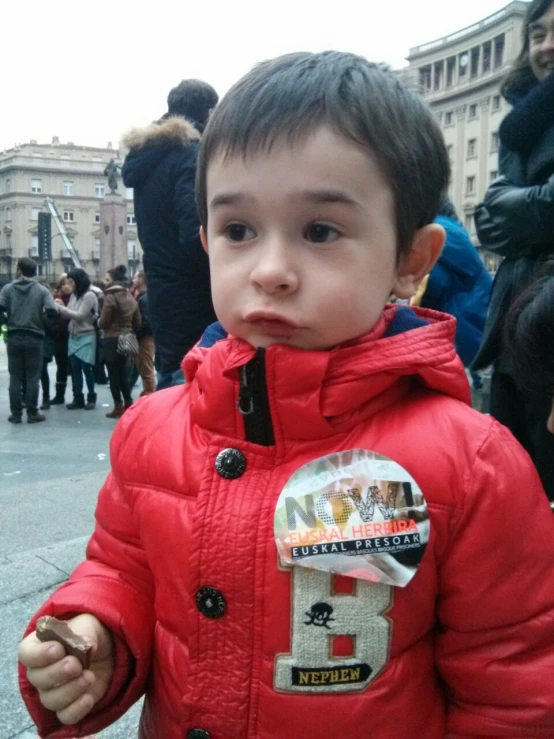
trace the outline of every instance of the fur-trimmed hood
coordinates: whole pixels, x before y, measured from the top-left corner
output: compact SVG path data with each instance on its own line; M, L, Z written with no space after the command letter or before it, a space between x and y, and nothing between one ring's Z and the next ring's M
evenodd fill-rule
M171 116L142 128L132 128L122 139L124 145L130 149L125 161L122 173L125 186L133 188L141 185L168 155L182 150L192 144L197 144L201 135L190 121L180 116Z
M130 130L123 136L122 141L123 145L130 150L139 149L157 144L169 143L175 146L181 145L184 146L192 141L196 141L200 139L200 134L194 126L192 122L180 116L172 116L152 123L144 127L135 127Z

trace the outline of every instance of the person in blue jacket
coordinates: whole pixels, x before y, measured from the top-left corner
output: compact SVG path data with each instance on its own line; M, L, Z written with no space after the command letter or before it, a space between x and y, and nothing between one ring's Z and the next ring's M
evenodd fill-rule
M455 341L457 351L466 367L470 365L478 351L482 338L487 315L492 284L492 278L483 263L467 232L458 219L454 206L447 198L443 198L435 222L443 227L446 233L446 240L442 254L430 274L426 289L421 302L421 306L451 314L457 318L457 325Z

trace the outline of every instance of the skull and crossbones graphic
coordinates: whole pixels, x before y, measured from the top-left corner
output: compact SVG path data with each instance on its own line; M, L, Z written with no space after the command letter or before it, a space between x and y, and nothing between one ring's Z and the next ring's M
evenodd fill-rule
M331 626L329 626L327 622L336 620L331 615L334 609L327 603L322 602L312 605L311 610L304 613L310 620L303 623L306 625L310 625L321 626L331 630Z

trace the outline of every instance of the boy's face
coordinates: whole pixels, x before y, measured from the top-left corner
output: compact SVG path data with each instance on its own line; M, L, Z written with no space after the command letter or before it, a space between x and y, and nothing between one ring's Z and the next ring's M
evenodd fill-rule
M259 348L279 342L304 349L323 350L365 334L375 325L391 292L406 298L412 293L413 279L404 276L410 266L404 258L397 264L393 193L372 157L328 128L323 126L293 145L279 140L270 151L213 160L207 170L208 227L202 238L210 259L212 294L216 312L225 330Z

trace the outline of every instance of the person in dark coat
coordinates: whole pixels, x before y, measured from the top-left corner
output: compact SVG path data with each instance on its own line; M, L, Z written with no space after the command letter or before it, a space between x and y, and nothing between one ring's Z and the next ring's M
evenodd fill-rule
M512 353L517 370L516 379L521 387L542 388L547 400L547 410L548 416L546 426L550 433L554 435L554 258L547 261L538 279L529 286L511 308L507 318L505 335L508 348ZM554 501L550 505L554 509Z
M51 328L54 340L54 356L56 364L56 389L54 398L50 401L50 405L63 405L65 402L65 395L68 377L72 380L72 374L69 365L68 349L69 333L68 327L69 319L58 314L55 319L51 324ZM69 300L73 290L69 281L67 274L63 273L60 277L56 290L53 296L55 300L61 300L67 308Z
M516 362L507 349L503 336L505 318L511 305L535 276L547 258L554 253L554 75L552 71L554 59L554 0L533 0L526 13L523 32L523 47L502 88L503 95L514 107L502 123L499 132L501 146L499 160L500 177L491 184L482 203L475 210L475 221L481 245L504 257L494 281L489 312L482 345L472 365L476 371L493 364L491 386L491 414L509 428L530 454L537 467L549 499L554 501L554 437L548 433L546 426L551 400L538 388L521 388L516 381Z
M200 338L205 328L216 320L211 297L208 257L202 247L199 236L200 225L195 202L195 174L199 140L211 110L217 104L217 94L211 86L199 80L185 80L170 92L168 99L168 113L160 120L142 129L133 129L124 138L124 145L130 149L124 163L122 173L125 186L134 190L134 205L139 239L144 253L143 262L147 280L149 313L159 364L158 389L185 382L180 366L184 356Z

